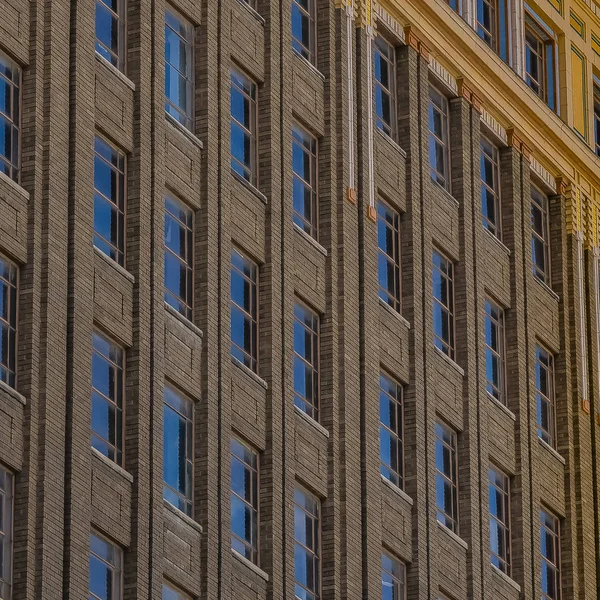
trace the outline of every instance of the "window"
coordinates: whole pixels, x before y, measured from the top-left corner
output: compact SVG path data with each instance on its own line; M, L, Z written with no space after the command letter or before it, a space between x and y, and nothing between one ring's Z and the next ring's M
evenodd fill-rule
M184 593L171 584L163 581L162 596L162 600L193 600L190 596Z
M481 141L481 153L480 164L481 186L482 214L483 223L484 227L499 239L501 239L501 216L500 187L499 152L497 147L482 136Z
M438 421L435 426L436 460L436 496L437 520L453 532L458 534L458 506L457 483L457 445L456 432Z
M231 106L231 170L253 185L257 186L256 149L257 119L256 84L240 72L231 71L231 80L230 100Z
M314 419L318 421L319 401L319 316L303 305L296 303L294 309L294 403L299 408Z
M405 565L387 554L383 552L382 557L382 600L404 600L406 595L405 586Z
M597 84L593 86L594 102L594 150L597 156L600 156L600 88Z
M377 207L378 258L378 288L379 298L399 313L401 309L400 251L400 215L382 200L378 200Z
M510 502L509 479L505 474L494 467L490 466L488 470L489 488L490 556L491 564L510 576L511 560L510 553L511 549L510 528Z
M164 275L165 293L164 298L167 303L188 319L192 319L193 273L193 212L182 203L168 195L165 199L165 215L164 230L165 242Z
M125 0L96 0L95 24L96 34L96 41L95 45L96 51L118 69L122 71L124 67L125 49Z
M432 271L433 281L433 311L434 345L447 355L454 360L455 356L454 339L454 306L453 263L434 250L433 257L433 267Z
M296 487L294 491L294 534L295 544L294 553L295 575L295 596L301 600L318 600L320 593L320 501L302 488Z
M542 600L560 600L561 581L560 570L560 524L558 518L548 511L542 509L540 512L540 549L542 561L542 571L541 575L542 583Z
M293 222L313 238L317 239L318 225L317 192L317 140L298 126L294 126L292 134L293 195Z
M550 269L550 241L548 197L532 185L531 190L531 213L532 235L532 250L533 272L538 279L547 285L551 284Z
M556 46L555 37L537 17L529 13L525 13L525 80L527 84L552 110L557 111L556 88Z
M174 506L186 514L192 516L193 447L193 402L170 386L164 385L164 412L163 416L164 438L163 446L164 498Z
M192 600L192 597L185 594L180 590L178 590L175 586L163 580L163 587L162 600Z
M459 14L462 14L462 8L461 4L462 4L461 0L446 0L447 4L451 7L450 8Z
M237 359L254 372L258 371L258 334L257 287L258 269L257 265L234 249L231 256L231 353L233 357Z
M380 388L379 392L380 402L380 473L401 489L404 483L403 434L403 387L385 374L380 374Z
M489 300L485 301L485 342L486 364L486 387L488 394L506 406L505 379L505 345L504 312L501 308Z
M93 332L92 378L92 432L91 443L93 447L113 461L120 465L122 464L123 437L123 402L124 382L123 371L124 367L123 350L98 332Z
M13 519L13 474L0 465L0 599L11 599L12 577L12 541Z
M125 205L125 156L97 135L95 141L94 174L94 245L120 265L124 265Z
M0 255L0 380L14 388L16 381L17 321L17 267L12 263Z
M14 181L19 182L20 132L20 96L21 74L20 69L4 55L0 53L0 129L2 136L0 147L0 170Z
M189 129L192 129L193 115L193 26L185 19L170 8L165 8L165 112Z
M447 98L440 93L435 88L429 87L429 106L428 110L429 132L429 149L430 171L432 180L450 192L449 139L448 106Z
M258 481L258 457L256 452L247 445L236 438L232 438L230 442L231 464L231 516L232 548L252 562L258 565L258 496L259 492Z
M122 550L103 537L91 532L90 539L89 582L89 596L90 600L121 600L122 576Z
M292 0L292 48L312 64L316 65L316 0Z
M554 448L556 444L556 407L554 383L554 360L552 354L540 346L536 346L536 391L538 435L542 440Z
M508 19L507 0L477 0L477 32L483 41L506 62L509 63L508 36Z
M374 41L374 81L376 126L394 140L396 137L397 125L396 102L396 49L382 37L378 35Z

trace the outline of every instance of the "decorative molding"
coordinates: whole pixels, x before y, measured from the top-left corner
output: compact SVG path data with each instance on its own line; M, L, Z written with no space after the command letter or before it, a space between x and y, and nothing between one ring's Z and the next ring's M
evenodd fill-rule
M522 151L522 140L519 135L515 132L514 128L510 128L506 130L507 138L507 142L508 146L514 148L520 152Z
M531 155L531 149L523 143L523 153L525 156L525 148L529 153L529 159L531 171L540 179L552 194L556 194L557 192L556 178L548 171L544 168L536 158Z
M356 204L357 200L357 196L356 191L355 189L351 187L347 187L346 190L346 200L352 204Z
M459 95L458 84L456 78L440 63L433 57L430 57L429 64L429 69L439 80L453 95L457 96Z
M508 141L506 129L501 125L483 106L480 111L481 113L481 120L494 135L505 144L508 145Z
M414 29L409 25L404 28L405 43L414 49L415 51L419 52L419 43L420 41L418 37L414 32Z
M456 79L457 86L458 96L463 98L471 104L473 92L471 88L465 83L464 78L461 77Z
M372 4L372 0L357 0L355 5L356 17L356 26L362 28L372 27L373 23Z
M374 17L374 24L376 31L380 22L384 25L397 37L400 42L405 43L405 34L403 26L378 2L374 2L373 7Z
M377 214L376 209L374 205L369 205L368 210L368 217L371 221L376 222L377 220Z

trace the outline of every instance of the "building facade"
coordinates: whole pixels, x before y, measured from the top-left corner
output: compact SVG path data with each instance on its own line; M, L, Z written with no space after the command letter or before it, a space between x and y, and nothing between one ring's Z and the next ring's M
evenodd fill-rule
M374 2L367 0L96 0L92 2L0 0L0 600L150 599L593 600L600 591L600 302L600 7L591 0L417 0Z

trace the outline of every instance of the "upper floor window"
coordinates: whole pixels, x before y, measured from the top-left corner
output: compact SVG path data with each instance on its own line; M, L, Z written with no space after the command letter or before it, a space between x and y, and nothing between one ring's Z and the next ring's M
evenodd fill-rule
M450 428L438 421L435 426L436 481L436 496L437 520L455 533L458 533L458 506L457 441L456 433Z
M125 235L125 156L101 137L95 136L94 176L94 245L120 265L124 265Z
M449 137L448 99L430 85L429 90L428 118L429 128L429 150L430 172L432 180L440 185L444 188L450 191L450 172Z
M12 579L12 542L13 520L13 475L0 464L0 599L11 599Z
M313 238L317 240L318 224L317 185L318 180L317 173L317 140L307 132L298 126L294 126L292 133L293 196L293 222Z
M397 124L396 101L396 49L379 34L374 41L374 66L375 108L376 126L393 139L396 139Z
M501 471L491 465L488 470L489 496L490 549L490 557L491 563L503 572L510 576L511 558L510 554L511 548L510 525L509 511L510 501L509 478Z
M404 600L406 596L405 584L406 568L404 564L386 553L383 553L381 562L382 570L382 600Z
M597 84L593 86L594 97L594 150L597 156L600 156L600 88Z
M164 237L165 245L164 268L165 301L188 319L192 318L193 274L193 216L192 211L179 201L170 196L165 196L165 205Z
M14 388L16 381L17 325L17 266L0 255L0 380Z
M257 163L256 159L257 151L257 109L256 84L239 71L231 71L230 101L231 117L231 169L252 185L257 186Z
M534 14L526 12L525 17L525 80L527 84L552 110L557 111L557 80L556 41L554 33L545 26Z
M380 198L377 203L378 260L378 288L379 298L399 313L401 309L400 249L400 214L385 203Z
M540 510L540 546L541 560L542 600L559 600L561 587L560 560L560 526L559 519L547 510Z
M433 319L434 341L435 346L454 360L455 354L454 294L454 268L453 262L434 250L432 271L433 285Z
M125 0L96 0L95 23L96 37L96 41L95 45L96 51L118 69L122 71L124 67L125 49Z
M404 487L404 473L403 428L404 423L403 414L403 388L399 383L382 373L380 377L380 388L379 393L380 403L380 470L381 474L401 489Z
M320 558L320 501L306 490L296 487L294 491L294 535L295 543L294 554L295 576L295 596L301 600L317 600L320 596L320 577L321 573Z
M451 7L450 8L459 14L462 14L462 0L446 0L447 4Z
M162 591L162 600L192 600L191 596L183 592L170 583L164 581Z
M294 404L314 419L318 421L319 413L319 316L302 304L296 303L294 309Z
M482 136L481 141L480 170L481 184L482 217L484 227L499 239L501 239L501 218L499 152L498 148L487 139Z
M123 349L97 332L93 333L92 375L92 436L91 443L93 447L118 464L122 464L123 437L124 355Z
M165 111L188 129L192 129L193 119L193 37L194 30L192 24L171 8L165 8Z
M505 380L505 341L504 318L504 311L498 306L490 300L486 300L485 305L485 341L486 363L486 387L488 394L503 404L506 405Z
M551 284L550 259L550 241L549 212L548 197L535 187L531 186L531 214L532 236L532 250L533 272L538 279L547 285Z
M164 498L174 506L188 515L192 515L193 479L193 412L194 406L192 401L169 385L164 385L163 425L164 429L163 444L163 464Z
M536 346L536 392L538 435L542 440L554 448L556 444L556 406L555 389L554 358L552 354L540 346Z
M508 19L508 13L507 0L477 0L477 32L483 41L507 63L509 58Z
M19 182L20 152L20 98L21 72L17 65L4 55L0 53L0 130L2 134L0 141L0 170L15 181Z
M292 48L312 64L316 65L316 0L292 0L292 13L291 17L292 31Z
M259 504L258 455L251 447L236 438L232 438L230 442L231 464L231 537L233 549L255 564L258 564L258 510Z
M123 554L121 548L108 541L107 539L95 533L91 533L90 538L89 581L89 596L90 600L121 600L122 594L122 568Z
M231 354L254 372L258 371L258 323L257 290L258 268L256 264L236 250L231 250Z

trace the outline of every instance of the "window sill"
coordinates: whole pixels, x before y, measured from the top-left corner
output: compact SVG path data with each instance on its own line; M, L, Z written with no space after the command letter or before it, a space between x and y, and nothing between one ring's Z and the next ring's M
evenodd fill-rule
M430 180L433 185L440 190L446 199L453 204L456 208L460 208L460 204L458 200L444 187L436 181L430 177Z
M0 181L3 181L10 186L21 196L26 200L29 201L30 195L23 187L8 176L4 173L0 171Z
M264 26L265 25L265 21L263 17L253 8L248 4L250 3L243 1L245 0L238 0L239 4L241 4L243 8L249 12L253 18L255 18L260 24Z
M97 60L106 67L116 76L128 87L135 93L136 88L135 84L121 71L111 63L104 57L96 51L95 55Z
M92 454L94 454L100 460L110 468L131 483L133 483L133 476L123 468L107 457L95 448L91 447Z
M395 151L400 153L404 159L407 157L405 150L401 148L397 142L392 138L375 126L375 130L377 134L383 141L391 146Z
M434 345L434 349L436 353L461 375L463 378L465 374L463 369L452 359L449 357L436 346Z
M177 517L183 521L194 529L199 533L202 534L203 532L202 526L192 518L163 498L164 507Z
M176 119L172 115L165 111L166 122L172 126L180 133L190 141L201 150L203 150L203 144L201 140L191 131Z
M234 549L231 549L232 556L241 563L251 570L255 574L267 582L270 580L268 574L261 569Z
M504 581L512 587L519 593L521 592L521 586L509 576L503 572L494 565L490 564L493 573L494 573L498 576Z
M328 251L311 236L305 232L302 228L295 223L293 223L294 229L312 245L322 254L326 257L328 255Z
M557 450L552 447L538 436L538 441L541 447L543 448L548 452L564 466L566 463L565 459L561 456Z
M24 406L26 406L27 402L26 398L18 392L13 388L3 381L0 380L0 390L4 391L8 395Z
M232 170L231 173L235 180L236 180L249 190L253 194L264 204L267 205L268 201L266 196L259 191L255 186L239 175L239 174Z
M492 403L496 406L509 417L512 421L516 421L516 415L507 407L499 401L494 397L488 393L488 397Z
M303 56L294 48L292 48L293 54L301 61L306 64L311 71L325 82L326 78L324 74L313 64Z
M447 527L439 521L437 521L438 529L442 530L447 535L455 542L459 545L466 551L468 551L468 543Z
M164 304L166 312L171 315L186 327L192 331L193 333L201 338L203 337L203 332L195 325L191 321L185 317L165 301Z
M329 431L312 418L299 408L294 405L295 412L299 416L312 427L318 431L321 434L327 438L329 438Z
M231 355L231 360L233 364L262 387L266 390L269 388L267 382L260 377L238 359Z
M382 299L378 296L379 303L383 308L395 318L401 322L407 329L411 328L410 322L403 317L400 313L395 310L387 303Z
M393 483L387 478L382 474L380 473L381 478L385 485L390 488L396 494L405 502L411 506L413 506L413 499L409 496L400 488Z
M111 267L128 280L133 284L135 283L135 277L130 273L126 269L120 265L96 246L94 246L94 250L97 256L98 256L103 260Z
M509 248L496 236L492 233L484 226L483 228L485 233L490 238L492 242L498 246L500 250L502 250L507 256L511 256L511 252Z
M543 289L552 296L552 297L556 302L560 302L560 298L551 288L551 287L546 284L533 274L532 274L534 281Z

